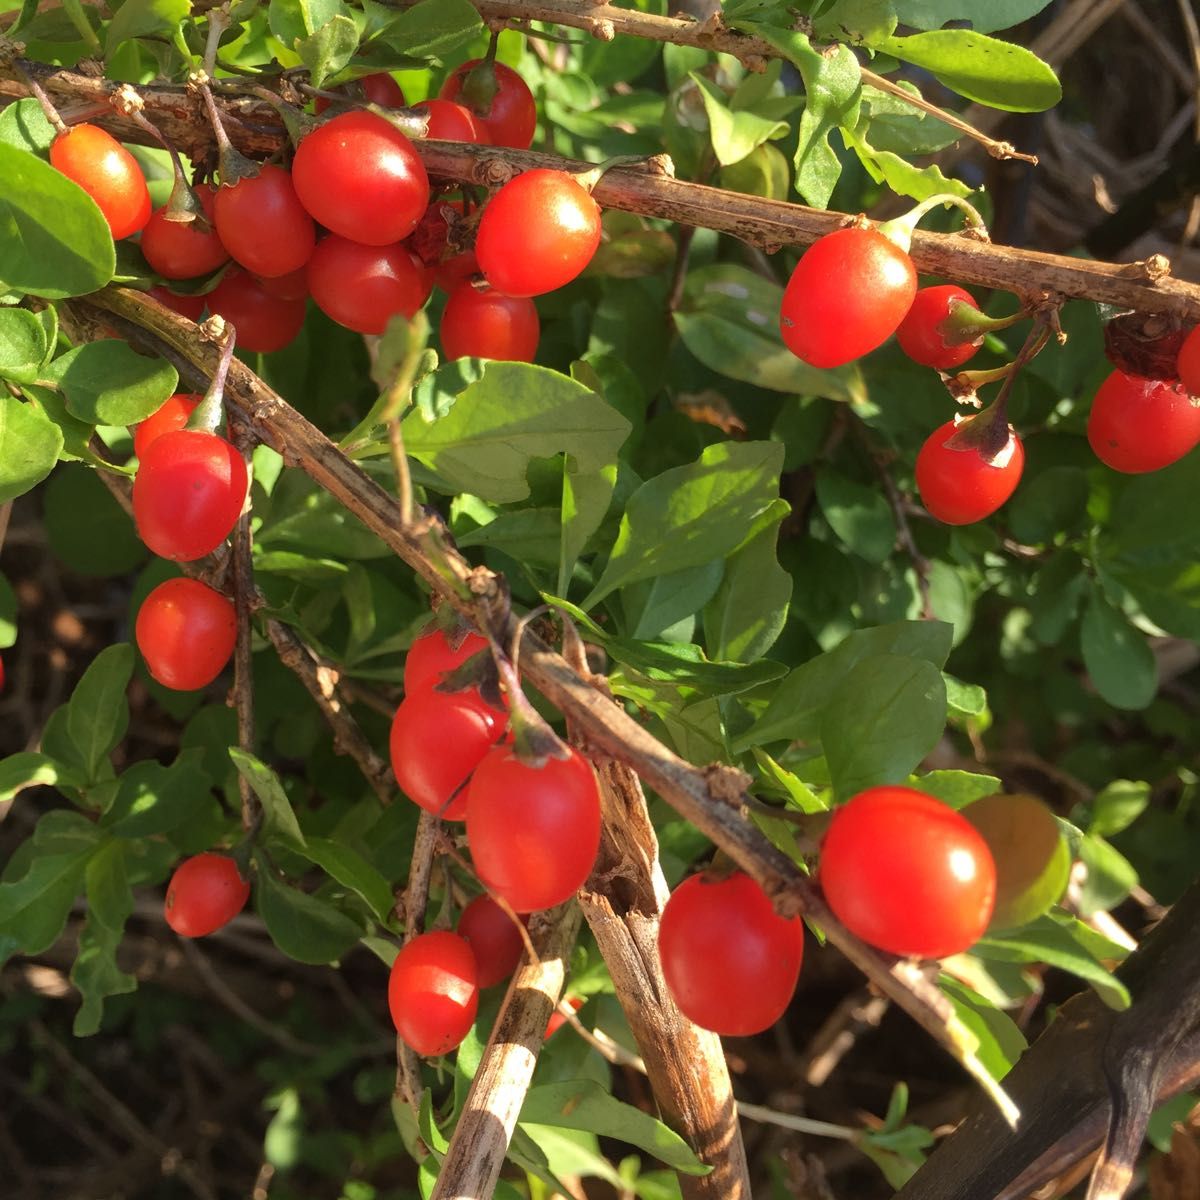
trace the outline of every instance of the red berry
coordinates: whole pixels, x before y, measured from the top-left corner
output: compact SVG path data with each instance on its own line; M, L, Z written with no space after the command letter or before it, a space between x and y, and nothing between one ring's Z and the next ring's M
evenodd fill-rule
M229 253L214 228L202 232L195 221L184 223L167 220L167 205L152 213L142 233L140 243L142 253L153 270L164 278L177 280L190 279L213 271L229 260ZM207 182L196 186L194 190L211 225L214 219L215 189Z
M912 305L917 289L916 271L907 253L876 229L853 226L834 231L817 240L802 256L785 289L781 309L781 333L787 347L803 361L820 368L830 368L849 363L881 345L899 326Z
M524 953L524 942L513 920L490 896L482 895L471 901L463 911L459 919L457 931L470 945L475 956L478 972L478 984L480 988L490 987L511 975Z
M974 356L982 344L982 333L975 340L964 342L948 342L941 326L950 318L952 302L958 301L978 311L978 305L972 296L962 288L952 285L942 285L918 290L911 307L896 331L897 338L901 347L908 356L920 364L944 371L960 366Z
M233 859L224 854L202 853L186 860L176 869L168 886L165 904L165 917L168 924L176 933L186 937L204 936L224 926L240 912L249 897L250 885L240 875Z
M398 707L391 727L389 745L392 767L401 790L423 809L450 820L464 820L467 808L466 781L502 731L496 714L473 688L460 692L419 691L407 696Z
M115 241L128 236L145 227L151 213L151 203L145 179L134 156L102 128L89 124L80 124L57 136L50 148L50 162L54 167L81 187L96 203L108 224Z
M173 292L162 286L156 286L149 289L147 294L169 309L193 321L199 321L203 313L207 297L203 295L193 296L186 296Z
M304 322L306 311L305 299L284 299L272 294L253 276L243 271L230 269L207 298L210 310L226 319L235 327L238 347L247 351L265 353L276 351L290 344L298 334Z
M465 77L483 61L476 59L462 64L446 80L438 93L441 98L461 103L472 111L478 120L486 129L492 144L527 150L532 143L536 127L537 116L535 102L528 86L518 73L500 63L493 63L496 92L486 109L473 107L467 98L462 95Z
M547 1040L555 1034L567 1021L567 1017L560 1011L556 1009L549 1017L543 1039ZM583 1007L584 1001L582 997L570 997L565 999L570 1008L577 1012Z
M479 991L475 959L469 943L455 933L439 931L418 935L402 948L394 961L389 978L388 1001L392 1020L401 1039L419 1055L428 1056L446 1054L458 1046L470 1030L477 1012Z
M406 695L432 690L440 684L447 673L452 672L476 654L489 648L487 640L478 634L468 631L453 648L441 628L434 628L415 639L405 660L403 685Z
M133 428L134 448L135 455L140 459L144 458L145 453L151 442L167 432L183 429L202 397L195 394L173 394L156 411Z
M221 184L214 201L214 222L221 241L234 259L249 271L264 277L282 276L303 267L311 255L316 241L315 224L299 198L291 175L281 167L266 164L255 177L243 179L232 185Z
M1200 326L1196 326L1187 336L1179 350L1177 358L1177 371L1184 390L1194 396L1200 396Z
M512 745L493 746L476 768L467 796L467 839L479 878L491 891L503 897L515 911L525 913L552 907L572 897L589 878L599 847L601 819L599 787L589 762L572 749L565 760L548 756L541 766L521 761Z
M150 592L139 610L135 625L135 640L153 678L165 687L184 691L201 689L212 682L223 670L233 652L236 640L236 617L233 604L224 596L200 581L188 578L166 580Z
M978 521L996 511L1010 498L1020 479L1024 464L1024 450L1020 439L1010 427L1007 441L998 454L990 458L979 448L971 446L960 447L948 445L951 439L961 434L967 422L957 424L952 420L941 426L930 435L919 452L916 463L916 481L922 500L930 514L947 525L963 525Z
M532 362L536 354L540 333L540 324L535 304L528 298L506 296L488 287L477 288L468 282L462 282L451 292L441 319L440 334L446 360L453 360L467 356L507 361Z
M415 314L427 300L432 286L432 276L401 242L385 246L361 244L331 233L321 240L308 265L307 280L313 300L333 321L361 333L381 334L390 318L398 314L409 317Z
M247 470L241 455L227 440L209 432L184 430L165 433L150 444L135 476L132 493L135 522L139 536L156 555L177 561L195 561L217 548L229 535L242 509L248 486Z
M5 675L3 662L4 661L0 660L0 689L2 689L4 685L5 679Z
M413 105L415 110L428 113L427 138L481 144L490 144L490 137L486 128L466 107L450 100L435 98Z
M1097 457L1108 466L1123 473L1138 474L1158 470L1179 460L1200 442L1200 399L1194 400L1188 395L1187 383L1168 383L1126 374L1118 370L1111 373L1099 388L1093 401L1087 428L1088 440Z
M261 289L269 295L278 299L290 301L304 301L309 295L306 266L282 276L272 277L253 277Z
M485 207L477 232L475 251L479 266L490 284L505 295L523 297L542 294L564 286L579 275L595 255L601 236L600 208L586 190L565 172L536 168L513 178L501 188Z
M379 72L362 77L357 82L367 101L381 107L390 108L399 108L405 106L406 101L402 89L390 74ZM317 97L314 108L317 114L324 112L329 106L331 102L322 97ZM334 91L350 96L351 92L347 85L339 85Z
M425 168L408 138L384 119L366 111L353 111L334 117L306 136L296 151L292 171L296 191L308 212L331 232L365 245L387 246L411 234L429 201L429 183Z
M985 841L965 817L932 797L909 787L881 786L864 791L836 810L820 850L819 879L826 899L835 915L852 933L871 945L901 956L940 958L968 949L984 932L992 914L996 889L996 868Z
M681 1012L698 1026L726 1036L745 1036L766 1030L782 1016L794 993L803 955L803 925L799 918L780 918L760 886L746 874L738 871L721 880L698 874L686 880L671 895L661 915L658 946L665 980Z

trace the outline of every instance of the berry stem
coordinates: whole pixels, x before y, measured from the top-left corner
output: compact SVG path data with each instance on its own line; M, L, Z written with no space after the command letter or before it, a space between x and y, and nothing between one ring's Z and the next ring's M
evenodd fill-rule
M230 17L227 7L219 7L210 10L208 14L208 24L206 44L203 60L203 72L210 78L215 76L216 61L221 37L230 25Z
M467 108L479 117L486 117L490 114L495 97L499 89L499 84L496 77L495 64L499 33L493 31L485 57L464 77L460 95Z
M1030 315L1021 309L1007 317L990 317L962 299L955 298L950 301L948 316L935 327L946 347L979 342L985 333L1006 329Z
M879 231L906 251L910 249L912 237L919 222L927 213L940 205L952 205L959 208L965 215L968 231L986 241L991 241L985 222L976 208L960 197L948 194L939 194L924 200L904 215L877 226Z
M590 193L599 183L605 174L612 169L618 167L649 163L658 156L629 155L613 156L602 162L590 170L573 175L572 178Z
M220 114L215 104L209 84L209 75L205 72L194 72L189 77L189 86L199 92L204 103L218 149L218 167L222 186L232 186L246 178L254 178L259 172L259 166L234 148L225 131Z
M520 683L519 668L520 643L529 623L549 610L547 605L541 605L527 613L515 623L510 646L506 652L490 635L493 657L506 692L516 756L528 765L541 766L551 757L566 761L571 752L527 698Z
M236 342L236 331L233 325L223 321L220 341L220 356L216 370L201 402L192 413L186 425L187 429L215 433L224 418L223 393Z
M380 417L387 426L392 460L397 479L397 488L402 526L411 526L413 504L411 476L401 430L401 418L411 403L412 391L422 364L429 331L428 320L422 310L406 323L404 330L406 337L402 357L386 393Z
M60 136L69 132L68 127L47 95L40 85L24 68L18 61L14 60L13 65L14 70L39 104L47 120Z
M102 45L96 32L87 17L86 10L80 0L63 0L63 8L74 26L88 46L90 52L94 53L102 49Z

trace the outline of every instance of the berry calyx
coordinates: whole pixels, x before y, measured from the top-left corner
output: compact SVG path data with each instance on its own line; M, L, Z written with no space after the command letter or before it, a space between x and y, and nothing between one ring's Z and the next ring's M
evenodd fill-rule
M1003 440L990 436L996 431L979 428L980 437L974 439L968 431L974 423L992 419L987 412L957 423L952 420L942 425L928 437L918 454L916 465L916 482L923 503L932 516L945 524L962 525L976 522L995 512L1010 498L1020 480L1024 464L1024 446L1010 425ZM995 440L1000 440L999 448L994 448Z
M201 399L200 395L176 393L168 398L155 412L133 427L134 453L141 460L152 442L165 433L184 428Z
M365 245L331 233L321 240L308 265L307 280L312 299L333 321L361 333L381 335L393 315L413 316L427 300L432 287L432 273L426 270L404 244L398 242L390 245Z
M1139 474L1158 470L1179 460L1200 443L1200 400L1190 396L1186 384L1143 379L1117 370L1111 373L1101 385L1093 401L1087 425L1088 441L1097 457L1112 469L1129 474Z
M467 812L467 780L503 730L496 713L473 688L460 692L418 691L406 696L395 713L389 737L390 758L400 790L422 808L447 820L464 820Z
M555 290L574 280L592 260L601 237L600 209L588 191L565 172L535 168L511 179L490 199L480 219L474 248L480 269L493 288L507 296L529 297Z
M168 579L152 590L141 605L135 623L135 640L153 678L165 687L182 691L197 690L208 685L221 673L232 655L236 641L236 614L230 600L202 582L189 578Z
M760 885L740 870L724 878L700 874L687 879L673 891L661 915L658 945L665 980L681 1012L698 1026L726 1036L747 1036L769 1028L784 1014L794 992L803 956L803 923L797 918L779 917Z
M505 744L491 748L476 768L466 796L467 839L480 880L521 914L555 906L573 896L588 879L599 848L601 817L599 788L590 764L576 750L568 749L566 758L548 757L537 763L523 761L514 746Z
M280 167L267 164L257 174L218 188L214 202L214 222L221 241L233 259L253 274L265 277L282 276L303 267L311 255L316 243L316 232L313 220L299 198L291 175Z
M821 369L844 365L877 348L898 328L911 307L917 290L917 273L907 252L875 228L854 225L825 235L812 244L799 261L785 289L781 307L781 333L786 346L802 360Z
M250 893L250 885L241 876L233 859L228 855L206 852L185 860L174 872L167 889L164 912L167 923L177 934L187 937L205 936L228 924L244 907Z
M481 895L470 902L460 916L456 932L470 944L477 963L478 987L485 988L492 986L509 977L520 961L524 950L524 942L512 918L490 896Z
M230 254L211 224L214 220L215 189L208 183L196 185L194 191L210 224L210 229L200 229L197 221L185 222L170 219L169 205L164 205L151 215L142 232L140 243L142 253L153 270L164 278L176 280L189 279L208 274L229 260Z
M391 968L388 987L388 1001L391 1018L400 1038L418 1054L428 1057L445 1054L457 1047L470 1031L477 1012L479 987L475 957L469 944L456 933L436 931L417 935L401 949Z
M492 145L528 149L532 143L537 121L536 105L529 87L518 73L505 65L491 61L476 59L464 63L449 75L439 91L439 98L460 103L471 111L486 130Z
M959 319L962 308L978 313L979 309L973 297L963 289L954 285L941 285L918 290L909 310L896 331L897 340L906 354L920 364L944 371L961 365L973 357L983 343L983 331L967 320Z
M298 146L291 171L296 191L307 212L333 233L363 245L384 246L397 242L412 232L429 203L429 183L425 168L408 138L382 117L369 112L355 111L338 115L310 132Z
M134 478L132 497L135 522L139 536L156 555L176 561L194 561L213 551L228 537L241 512L248 488L248 476L243 458L233 445L217 434L185 429L165 433L150 444Z
M79 124L58 135L50 147L50 162L54 167L81 187L96 203L108 224L115 241L142 230L151 216L151 202L145 179L134 156L106 131L95 125Z
M992 915L996 890L996 868L985 840L963 815L914 788L881 785L860 793L835 811L821 847L818 877L826 899L837 918L861 940L896 955L939 959L968 949L985 931Z
M406 697L422 691L431 691L444 681L446 675L454 671L475 655L488 650L488 641L479 634L467 631L451 640L441 628L434 628L416 638L409 650L405 660L403 683Z
M507 361L531 362L535 359L540 333L540 323L535 305L530 298L506 296L490 287L476 287L469 282L461 282L450 294L440 323L440 336L447 361L470 357Z

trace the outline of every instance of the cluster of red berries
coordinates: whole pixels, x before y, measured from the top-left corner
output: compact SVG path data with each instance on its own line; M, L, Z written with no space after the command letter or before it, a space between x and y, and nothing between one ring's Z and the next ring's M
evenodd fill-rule
M387 119L361 108L329 116L299 142L290 170L269 163L247 178L197 184L194 190L206 220L180 221L167 205L152 213L146 185L135 159L100 127L81 124L60 135L51 148L51 162L92 194L117 239L141 232L140 248L153 271L170 281L197 280L224 267L219 283L205 295L187 296L156 287L156 298L196 321L207 308L236 327L239 347L259 353L280 350L297 336L304 320L308 296L337 323L363 334L380 334L394 315L410 317L425 305L436 282L449 293L439 330L445 355L533 361L541 330L533 297L563 286L579 274L595 253L600 237L600 212L587 189L563 171L533 170L506 183L478 216L473 251L451 244L450 227L469 220L463 203L433 199L426 169L409 138ZM430 138L529 148L537 125L534 98L520 75L501 64L476 59L451 72L438 96L413 107L427 117ZM390 75L373 75L360 82L368 100L380 107L401 108L405 97Z
M822 236L802 256L786 287L781 308L781 332L786 345L802 360L823 369L844 365L881 346L894 332L904 353L917 362L944 372L953 371L969 360L982 344L986 324L978 319L979 305L966 290L950 284L917 289L917 272L905 248L877 229L856 225ZM1116 370L1102 385L1093 401L1088 424L1089 442L1100 460L1117 471L1139 473L1167 467L1200 443L1200 406L1191 399L1200 395L1200 341L1195 330L1179 351L1178 380L1148 380ZM987 412L947 422L930 434L918 453L915 470L917 488L929 513L947 525L974 523L994 513L1013 495L1022 475L1025 455L1021 440L1002 413Z
M599 848L601 821L599 788L590 764L575 749L565 748L565 757L524 758L506 732L507 711L490 703L475 685L455 691L438 690L448 675L488 648L487 640L471 632L453 642L438 628L415 640L405 663L405 697L395 713L389 740L391 762L399 786L418 806L447 820L463 820L474 869L489 891L522 916L566 902L587 881ZM507 912L493 901L482 897L464 911L458 931L421 934L406 944L395 961L389 983L389 1004L398 1033L419 1054L442 1054L460 1043L474 1021L478 989L505 978L520 957L520 936Z

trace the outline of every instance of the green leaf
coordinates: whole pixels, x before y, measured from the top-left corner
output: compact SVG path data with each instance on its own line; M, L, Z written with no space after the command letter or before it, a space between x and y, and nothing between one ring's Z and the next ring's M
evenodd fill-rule
M128 343L117 339L105 339L79 346L60 356L45 371L46 378L56 381L65 395L68 411L79 419L93 424L128 425L140 421L157 410L176 388L179 374L165 359L148 357L134 351Z
M305 857L323 869L335 880L361 897L381 923L386 924L391 917L394 899L391 887L381 873L356 851L345 845L323 838L310 837L305 841L302 851Z
M338 14L333 17L310 36L296 42L294 48L304 65L308 67L313 87L322 87L329 76L339 71L349 63L358 47L359 38L357 26L349 14Z
M788 130L787 122L774 117L766 117L753 110L731 111L726 94L714 81L697 72L691 72L691 78L698 86L709 120L711 144L718 163L725 167L743 159L763 143L786 134Z
M424 0L399 14L379 36L402 53L415 57L445 58L483 33L479 12L466 0Z
M139 838L168 833L191 817L204 806L211 792L211 782L201 767L202 751L195 749L183 752L169 767L150 761L135 764L121 775L117 795L100 823L108 832L119 838Z
M305 847L305 839L290 802L275 772L268 766L253 755L236 747L229 747L229 755L238 771L248 782L262 805L264 816L264 830L299 848Z
M951 648L953 630L949 624L933 621L904 621L851 633L834 649L813 659L790 672L776 690L766 710L754 726L735 741L734 747L739 753L753 746L780 740L815 740L820 736L821 713L837 685L860 660L877 655L899 655L926 661L939 668L944 664Z
M133 647L127 643L118 643L105 648L93 660L76 686L67 707L67 734L79 752L90 782L96 781L102 765L124 736L129 724L129 707L125 693L132 675L135 658Z
M823 10L813 23L815 36L822 41L836 41L871 46L887 39L893 34L897 23L897 17L894 6L889 0L834 0L832 6Z
M705 640L710 654L716 660L753 662L766 653L778 638L786 623L793 582L791 575L779 565L776 548L780 525L791 509L781 499L765 510L747 541L727 560L721 584L704 611Z
M1110 1007L1123 1010L1131 1004L1128 989L1097 960L1092 941L1085 938L1080 921L1060 914L1047 914L1020 930L1001 937L984 937L972 948L972 954L983 960L1018 963L1042 963L1062 969L1089 983ZM1110 957L1121 958L1126 952L1113 944Z
M1009 28L1022 22L1042 11L1052 0L892 0L899 20L907 25L920 30L935 30L950 21L968 21L978 33L989 33Z
M56 463L63 444L63 436L59 428L37 409L8 394L0 394L0 505L28 491L48 475Z
M628 585L620 591L625 631L632 638L645 641L659 639L669 641L691 637L691 628L684 629L683 622L701 609L716 593L724 574L724 562L716 560Z
M106 40L106 55L111 57L122 44L134 38L157 33L170 33L180 28L189 15L191 7L189 0L124 0L108 26Z
M890 556L896 541L896 524L886 498L878 489L865 486L829 468L820 468L816 474L816 494L824 515L836 534L851 551L870 562L880 565Z
M55 786L59 779L59 765L47 755L37 752L22 752L0 760L0 805L11 801L22 789L33 786Z
M864 111L855 133L869 133L873 154L890 153L897 156L935 153L960 139L963 135L951 125L915 107L900 97L864 85L862 94ZM921 99L920 89L910 82L892 79L896 86L917 100Z
M87 864L94 848L94 842L81 841L74 848L60 853L35 853L25 873L18 878L0 883L0 929L7 931L20 927L23 920L35 915L44 904L54 908L63 894L69 892L68 906L81 889Z
M113 840L101 844L92 855L87 865L85 876L86 890L90 917L107 932L120 936L126 921L133 911L134 901L126 867L126 844Z
M782 287L737 264L717 264L689 271L682 304L675 314L675 324L687 349L704 365L727 377L784 393L822 396L837 400L853 400L863 398L861 377L855 365L824 371L802 362L784 346L779 330Z
M999 1080L1004 1077L1028 1047L1028 1043L1020 1029L1010 1017L981 996L944 973L939 979L939 986L952 1004L959 1019L975 1036L979 1043L977 1056L992 1077Z
M109 931L92 916L85 923L80 933L78 953L69 977L81 994L83 1002L74 1022L73 1031L76 1037L90 1036L98 1031L102 1022L104 1000L111 996L130 993L136 990L137 984L136 978L120 970L116 961L116 951L121 941L121 931Z
M720 170L720 186L725 189L782 201L788 200L791 174L788 160L778 148L770 144L764 144L755 148L748 156Z
M1107 599L1098 587L1093 586L1081 624L1080 641L1083 660L1094 685L1105 701L1117 708L1135 710L1147 707L1158 692L1158 671L1154 656L1146 640Z
M877 44L877 49L930 71L942 84L966 98L999 109L1018 112L1038 112L1053 107L1062 97L1061 85L1050 67L1030 51L1020 46L964 29L954 29L920 33L906 37L893 37Z
M29 151L48 161L48 152L57 132L47 119L38 101L33 98L27 98L10 104L0 112L0 143Z
M842 134L848 145L852 148L867 172L876 183L882 183L899 195L907 196L919 202L937 195L952 195L967 198L974 190L964 182L945 175L936 163L919 168L900 155L891 151L877 149L866 136L867 122L863 121L852 131L843 127Z
M36 315L24 309L5 308L0 310L0 377L20 383L29 383L35 380L48 352L46 331Z
M1151 798L1151 786L1147 781L1113 780L1090 802L1090 820L1086 827L1087 831L1100 837L1110 837L1128 828L1146 810Z
M781 676L787 669L781 664L761 659L753 664L708 661L699 646L677 643L654 643L610 639L604 645L612 658L653 680L692 688L711 696L731 695L750 690Z
M689 1175L702 1175L708 1171L685 1141L661 1122L635 1108L616 1099L597 1082L589 1080L574 1080L565 1082L538 1085L529 1089L522 1106L519 1123L590 1131L600 1136L615 1138L644 1150L675 1169Z
M0 573L0 649L8 648L16 642L17 632L17 602L15 594L6 578Z
M873 785L902 782L938 742L944 730L946 709L945 685L940 670L928 661L894 655L881 655L861 658L840 682L821 715L821 741L834 787L840 797L845 798Z
M1109 911L1124 901L1138 882L1138 873L1129 861L1109 843L1092 834L1086 834L1081 840L1078 851L1079 858L1087 869L1087 875L1079 895L1078 911L1085 920L1100 911Z
M706 447L697 463L667 471L639 487L627 504L610 558L598 583L581 607L588 610L611 592L630 583L724 558L739 546L762 512L776 499L784 447L770 442L722 442Z
M258 874L257 905L271 938L283 953L300 962L315 965L325 964L341 958L355 945L363 931L355 922L328 902L287 886L275 878L270 868L260 863Z
M79 464L66 464L55 472L43 492L45 529L51 549L71 570L83 575L102 577L122 576L146 560L148 552L138 536L131 517L118 503L101 481L95 469Z
M984 714L987 710L987 698L985 689L977 685L968 684L945 672L943 676L946 685L948 709L951 715L972 717Z
M1007 509L1008 521L1013 537L1022 543L1036 545L1052 541L1058 534L1067 533L1076 528L1086 517L1089 489L1087 474L1079 467L1059 466L1047 469L1022 482Z
M109 226L95 203L79 186L30 152L0 143L0 291L13 290L52 299L85 294L101 288L111 279L115 266L115 252Z
M909 782L911 786L942 801L952 808L960 809L976 800L1000 791L1003 787L1002 781L996 777L957 770L940 770L929 772L922 776L912 778Z
M597 473L610 464L631 430L630 422L589 388L550 369L521 363L493 362L486 364L482 378L462 391L446 414L434 420L415 408L401 424L407 451L436 471L454 491L467 492L494 503L515 503L530 495L526 476L531 460L566 453L571 461L569 469L584 475Z

